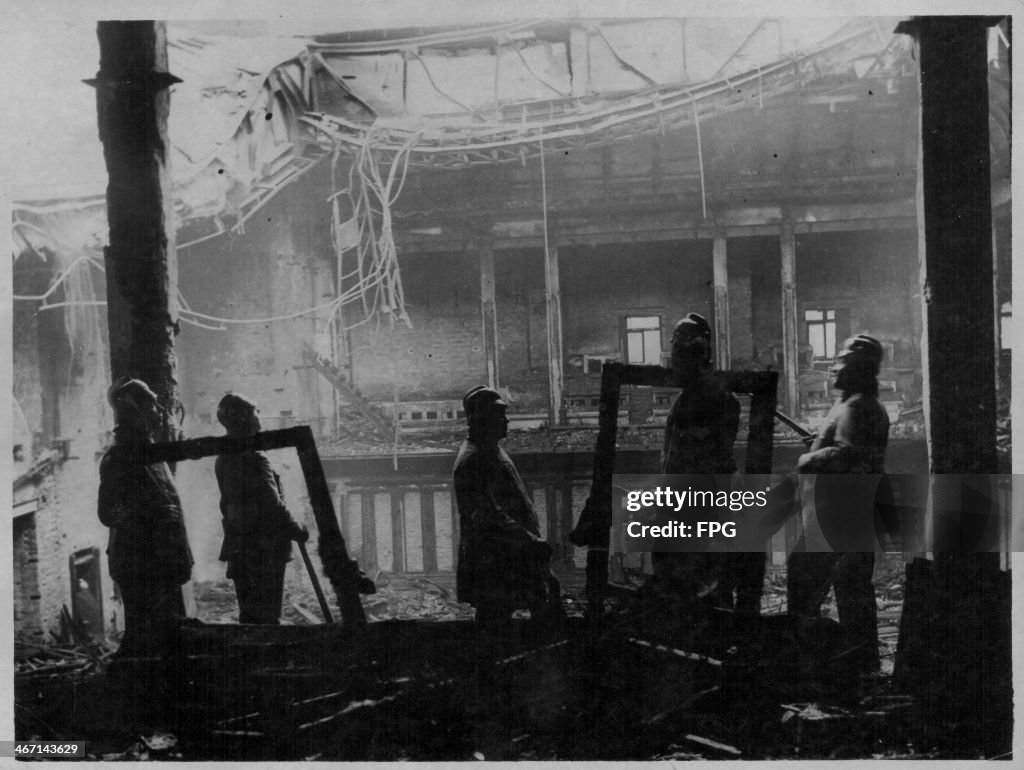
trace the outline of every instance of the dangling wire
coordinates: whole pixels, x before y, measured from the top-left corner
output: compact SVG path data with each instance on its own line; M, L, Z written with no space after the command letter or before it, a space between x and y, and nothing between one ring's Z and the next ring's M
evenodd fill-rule
M392 226L392 208L405 185L412 147L419 141L419 134L412 134L397 151L387 151L391 164L382 169L380 139L386 132L374 125L367 134L366 140L355 153L349 170L347 188L339 190L335 170L341 151L340 142L336 148L332 177L332 233L337 260L336 306L331 313L330 322L343 333L371 321L370 345L374 345L380 336L380 313L396 318L411 328L412 324L405 307L404 294ZM341 317L341 307L352 302L362 305L362 319L353 322ZM355 263L346 274L343 267L345 254L354 250ZM343 212L342 200L347 196L350 212Z
M400 402L399 387L399 368L395 332L394 313L389 316L392 361L393 367L393 464L394 471L398 471L398 457L400 432L399 417L400 412L399 407Z

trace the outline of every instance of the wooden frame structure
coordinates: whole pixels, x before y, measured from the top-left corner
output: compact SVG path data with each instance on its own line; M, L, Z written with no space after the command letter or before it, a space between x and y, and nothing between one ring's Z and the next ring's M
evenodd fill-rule
M606 363L602 370L598 435L594 458L593 476L590 497L570 538L576 546L588 546L587 565L587 594L593 601L603 593L607 585L612 502L612 478L614 471L620 393L623 385L637 385L653 387L682 387L672 370L661 366ZM745 468L747 474L771 474L773 434L779 375L778 371L744 372L715 371L712 375L727 391L751 395Z
M195 460L210 456L295 447L297 452L318 529L318 550L324 573L333 586L344 625L365 625L366 619L359 595L361 588L368 588L368 579L362 575L356 562L350 557L336 517L329 488L310 426L301 425L285 429L262 432L247 438L217 437L204 437L174 442L151 444L144 449L143 459L145 463L164 462L174 463L186 460Z

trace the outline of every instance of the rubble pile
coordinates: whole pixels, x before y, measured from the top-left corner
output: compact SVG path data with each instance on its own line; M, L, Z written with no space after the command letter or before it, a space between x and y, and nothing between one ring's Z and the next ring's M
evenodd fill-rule
M53 677L81 677L100 669L114 653L114 649L102 645L101 652L87 651L85 647L77 643L43 646L27 645L15 641L14 657L15 669L14 675L16 684L25 684L38 680Z
M18 736L44 740L86 736L93 758L125 760L229 760L312 759L356 761L753 759L829 757L926 758L935 755L924 740L914 701L893 689L888 676L866 685L847 681L827 659L835 642L834 604L826 604L825 617L803 623L785 615L785 571L775 566L767 572L761 618L751 624L714 610L682 623L667 604L638 602L628 591L609 599L600 624L582 617L583 587L567 581L568 635L546 637L523 618L515 619L507 637L484 639L472 621L472 609L456 601L450 576L377 575L378 593L364 598L370 624L362 631L319 623L315 597L290 584L285 597L285 626L239 626L230 582L203 584L196 593L199 618L182 628L183 662L103 657L99 666L82 646L18 647ZM890 673L903 591L902 562L892 557L880 561L875 575L884 668Z

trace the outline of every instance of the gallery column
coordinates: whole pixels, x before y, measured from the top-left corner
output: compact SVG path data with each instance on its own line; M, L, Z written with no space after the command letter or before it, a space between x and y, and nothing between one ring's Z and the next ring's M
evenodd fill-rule
M942 739L992 752L1004 752L1012 743L1012 671L1009 574L999 570L999 553L970 552L981 512L988 497L972 490L998 471L996 444L995 344L987 43L989 27L999 19L958 16L917 18L896 28L915 37L920 71L920 142L918 172L918 218L923 317L924 410L931 480L929 543L935 562L917 558L908 568L895 674L920 699L924 716Z
M559 425L563 420L564 411L562 406L564 382L563 365L563 343L558 248L556 242L545 249L545 277L546 323L548 358L549 395L548 426Z
M481 309L482 335L485 358L485 367L486 381L489 387L496 388L499 383L496 304L495 293L495 273L493 247L490 240L477 242L478 249L481 295Z
M724 232L717 232L714 237L713 244L713 266L716 364L718 369L723 370L729 369L731 360L727 255L727 240Z
M785 403L790 414L797 415L799 406L797 373L798 367L797 345L798 329L796 290L796 242L792 223L786 222L782 225L780 236L781 271L782 336L785 386Z
M88 82L96 88L98 124L109 179L107 189L107 215L109 222L109 245L105 249L111 376L113 380L126 375L142 379L153 389L169 416L181 413L174 342L179 329L177 315L177 262L175 253L167 123L170 106L169 86L180 80L168 72L166 24L156 21L102 21L97 26L101 64L96 79ZM177 423L164 425L165 438L177 438Z

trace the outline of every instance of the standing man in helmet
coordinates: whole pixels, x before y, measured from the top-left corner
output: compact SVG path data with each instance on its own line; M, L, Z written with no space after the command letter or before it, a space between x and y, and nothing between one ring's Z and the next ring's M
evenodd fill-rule
M468 426L468 438L462 443L454 468L454 488L460 526L457 572L458 600L473 605L482 628L500 628L509 622L514 609L528 608L536 626L543 627L560 621L564 614L560 599L560 587L550 568L551 547L540 535L538 518L526 488L509 456L497 443L507 435L506 404L496 390L480 385L467 393L463 400Z
M737 471L733 450L739 426L740 405L737 398L712 377L711 325L698 313L689 313L675 326L671 346L671 365L683 389L674 403L666 423L662 460L662 474L704 475L703 487L714 491L723 479ZM654 553L653 558L656 583L667 583L681 593L680 599L688 600L708 592L715 603L748 614L758 614L764 571L764 553Z
M108 392L108 400L115 413L114 444L101 459L99 471L98 518L111 531L107 552L111 577L116 583L124 605L125 630L118 654L127 656L154 654L166 648L175 636L175 628L185 614L181 586L189 580L193 563L177 489L167 463L145 463L145 450L163 425L163 413L155 393L141 380L124 378L114 384Z
M845 660L856 673L869 674L879 669L875 592L873 587L875 490L883 472L890 420L878 397L878 375L884 351L878 340L863 333L847 340L832 369L833 385L841 394L828 416L824 429L798 461L797 470L801 475L801 493L804 533L788 559L788 604L790 614L817 617L830 587L834 587L847 655Z
M267 455L260 450L217 456L215 472L221 496L220 507L223 516L224 540L219 559L228 563L227 575L234 583L240 612L239 623L278 625L281 614L285 568L291 557L291 541L305 542L308 538L307 528L295 520L285 505L279 476L273 469ZM217 417L229 437L242 438L255 435L261 428L258 409L250 399L240 394L228 393L219 403Z

